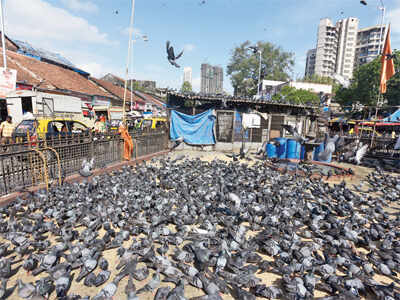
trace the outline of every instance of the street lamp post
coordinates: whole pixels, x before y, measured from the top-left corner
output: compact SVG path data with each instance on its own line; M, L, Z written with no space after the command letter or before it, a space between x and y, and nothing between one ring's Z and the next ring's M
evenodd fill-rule
M126 71L125 75L124 92L123 105L122 112L123 116L122 121L126 126L126 110L125 112L126 104L127 82L129 73L129 68L131 60L131 54L132 40L133 30L134 18L135 0L132 0L132 4L130 21L129 34L128 54L127 60Z
M379 0L381 6L378 7L378 9L382 11L380 29L379 44L378 48L379 52L380 55L383 48L382 46L384 42L382 42L383 32L383 26L385 17L386 9L384 5L384 4L383 0ZM361 0L360 3L366 6L367 4L366 0Z
M131 53L133 57L133 44L136 43L138 38L140 38L145 42L149 41L147 35L140 34L138 33L134 33L135 39L131 40L131 45L132 53ZM132 92L130 93L131 97L130 108L130 112L134 111L133 110L133 81L131 77L130 91ZM133 59L134 58L130 59L131 65L131 72L133 69ZM132 72L131 75L133 75Z
M381 20L380 34L379 47L379 53L380 55L382 50L383 52L383 47L382 47L384 42L382 41L383 33L383 27L385 16L386 9L384 5L383 0L380 0L381 7L380 5L379 9L382 11Z
M259 56L260 54L259 65L259 69L258 86L257 95L260 96L260 89L262 90L261 76L261 72L262 58L262 54L261 50L258 50ZM261 88L260 86L261 84Z
M257 54L261 55L259 57L259 73L258 80L257 90L257 94L258 98L260 95L260 91L261 75L262 57L262 51L256 46L251 46L247 48L253 52L253 54L259 53Z
M6 71L7 69L7 64L6 53L5 36L4 14L3 5L3 0L0 0L0 2L1 26L2 34L1 39L2 43L3 61L3 66Z

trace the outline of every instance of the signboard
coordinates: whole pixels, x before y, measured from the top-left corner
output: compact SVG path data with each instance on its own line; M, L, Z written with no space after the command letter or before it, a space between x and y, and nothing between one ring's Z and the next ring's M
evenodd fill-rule
M16 90L17 71L13 69L8 69L0 68L0 97L1 97L5 98L8 94L9 93Z
M248 114L244 113L242 123L244 128L260 128L261 124L261 117L257 114Z

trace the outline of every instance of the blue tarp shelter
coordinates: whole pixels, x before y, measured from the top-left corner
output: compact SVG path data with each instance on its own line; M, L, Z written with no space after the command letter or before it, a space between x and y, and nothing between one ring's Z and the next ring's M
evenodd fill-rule
M400 109L399 109L396 111L391 115L383 119L382 122L400 122Z
M215 116L212 109L204 112L193 116L184 114L171 109L170 128L170 136L173 141L181 137L183 137L185 143L195 145L210 145L215 144L214 128Z

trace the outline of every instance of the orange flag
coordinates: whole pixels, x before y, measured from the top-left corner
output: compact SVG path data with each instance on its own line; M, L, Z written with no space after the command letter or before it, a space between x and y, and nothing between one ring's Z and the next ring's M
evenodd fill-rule
M381 70L380 87L380 91L382 94L386 93L387 83L388 80L395 74L394 63L392 55L392 53L390 41L390 24L388 29L385 43L381 59L382 65Z

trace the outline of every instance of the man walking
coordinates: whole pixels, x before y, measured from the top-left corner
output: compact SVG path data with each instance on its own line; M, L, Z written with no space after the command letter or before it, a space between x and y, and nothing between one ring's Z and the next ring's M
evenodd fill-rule
M12 142L12 135L15 127L13 123L12 124L12 120L11 116L7 116L6 121L2 122L0 126L1 143L2 145L11 144Z

